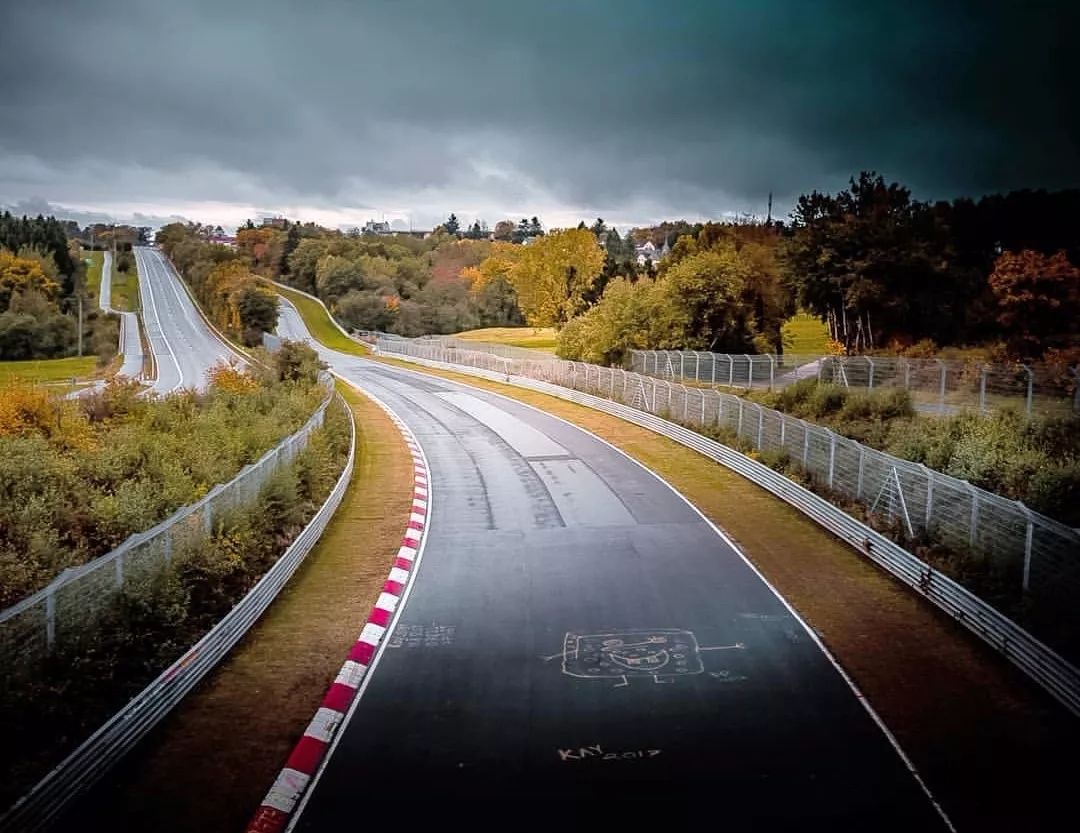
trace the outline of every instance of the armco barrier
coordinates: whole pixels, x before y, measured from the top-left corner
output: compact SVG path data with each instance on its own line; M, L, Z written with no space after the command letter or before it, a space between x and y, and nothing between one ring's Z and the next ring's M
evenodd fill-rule
M0 828L33 831L42 829L76 797L84 792L166 716L194 686L200 682L247 632L275 598L316 543L342 500L352 474L355 455L355 426L350 418L350 445L345 467L326 501L281 557L237 605L194 646L160 675L43 779L0 819Z
M1056 652L952 579L937 571L889 539L793 481L725 445L648 412L549 381L543 381L523 374L552 377L552 363L515 362L485 354L455 349L450 350L395 340L379 343L379 351L423 365L461 372L549 394L614 415L674 440L735 471L791 505L864 554L985 640L1074 713L1080 715L1080 671Z

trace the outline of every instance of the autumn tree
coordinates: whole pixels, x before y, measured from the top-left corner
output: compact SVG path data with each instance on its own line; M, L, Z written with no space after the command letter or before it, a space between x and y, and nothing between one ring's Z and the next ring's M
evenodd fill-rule
M59 284L47 275L40 260L34 258L20 257L8 251L0 249L0 311L6 311L10 305L13 294L33 291L41 294L50 300L55 300L60 290Z
M517 295L518 303L530 326L561 326L586 308L585 295L593 285L604 264L604 255L593 234L587 230L572 229L538 238L512 255L500 247L496 255L514 261L505 274ZM479 267L483 273L486 262Z
M988 281L997 304L997 319L1004 332L1011 352L1020 359L1038 359L1047 349L1075 346L1080 335L1080 269L1070 262L1064 250L1048 256L1035 251L1025 250L1015 253L1006 251L997 260Z
M496 241L508 242L512 242L515 225L511 220L501 220L496 223L493 236Z

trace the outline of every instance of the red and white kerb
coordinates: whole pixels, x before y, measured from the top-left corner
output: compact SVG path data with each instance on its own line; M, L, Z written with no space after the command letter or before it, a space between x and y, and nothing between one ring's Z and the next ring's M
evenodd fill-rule
M325 756L334 735L344 719L393 616L408 582L427 523L429 486L427 468L419 446L409 428L384 406L390 417L400 430L412 456L414 477L412 507L406 531L389 575L368 619L335 680L326 693L320 706L246 829L247 833L281 833Z

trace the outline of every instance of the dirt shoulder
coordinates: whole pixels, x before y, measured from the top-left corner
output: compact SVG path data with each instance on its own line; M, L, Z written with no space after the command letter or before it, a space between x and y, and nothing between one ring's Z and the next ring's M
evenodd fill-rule
M243 829L321 701L374 604L398 548L411 500L411 459L398 430L380 408L345 385L339 384L358 425L355 469L347 494L319 543L266 614L227 659L75 812L80 829L176 831L235 831Z
M625 451L671 483L738 543L745 554L812 626L890 728L960 831L1051 830L1072 813L1070 765L1080 734L1080 723L1007 661L957 623L790 506L740 476L673 441L609 415L553 397L461 374L424 368L426 372L502 393L575 423ZM416 364L385 360L415 370Z

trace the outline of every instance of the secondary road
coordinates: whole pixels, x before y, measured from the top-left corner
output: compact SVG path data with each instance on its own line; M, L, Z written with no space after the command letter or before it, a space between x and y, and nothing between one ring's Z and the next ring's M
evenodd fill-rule
M365 683L359 701L296 823L298 832L351 829L468 830L944 830L944 823L896 750L804 625L723 537L664 482L600 440L556 418L488 392L315 347L334 369L384 401L412 428L430 461L432 494L425 549L409 596ZM279 334L298 340L308 336L294 308L283 305Z
M118 374L134 379L141 375L143 368L143 359L142 346L139 329L138 313L114 310L111 306L112 252L104 252L99 292L99 305L101 309L119 315L121 319L120 340L119 348L124 360Z
M206 372L219 361L237 358L230 348L219 339L204 322L181 283L171 264L161 253L151 247L134 247L139 277L143 320L157 369L157 377L152 386L154 393L165 394L184 388L206 389Z

